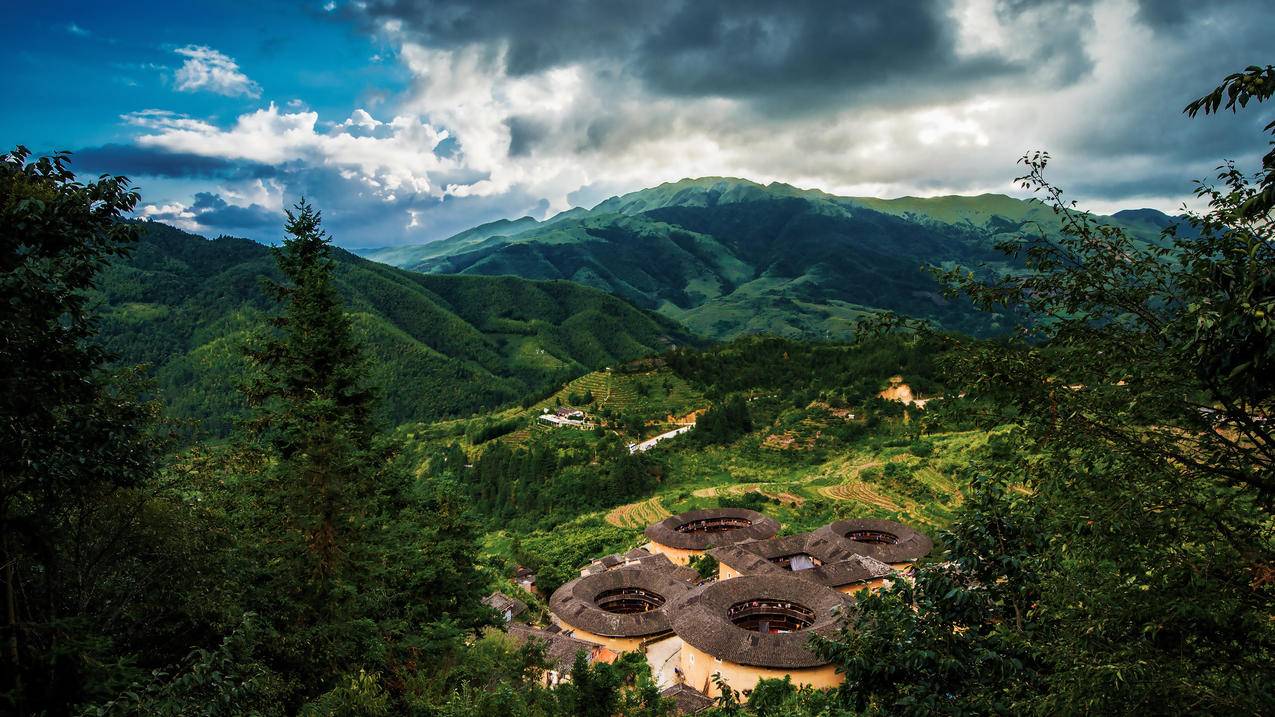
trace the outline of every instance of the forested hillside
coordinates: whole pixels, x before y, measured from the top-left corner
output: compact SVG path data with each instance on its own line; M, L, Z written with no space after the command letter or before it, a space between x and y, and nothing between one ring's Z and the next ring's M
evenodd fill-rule
M841 197L775 183L765 186L745 180L713 177L683 180L609 199L590 210L575 209L539 223L529 218L486 224L437 243L367 252L368 257L428 273L510 275L541 279L567 279L596 287L676 319L702 335L723 338L749 332L807 338L848 339L858 318L881 309L931 320L944 327L976 334L999 333L1012 323L1005 315L976 313L966 300L947 298L926 267L969 267L989 275L1012 270L1016 264L994 248L996 242L1026 231L1058 232L1058 218L1045 206L1000 195L881 199ZM1108 218L1146 241L1155 241L1168 216L1149 210Z
M380 417L388 424L458 415L501 405L550 388L587 371L668 349L691 340L685 331L670 320L638 310L623 301L593 289L562 281L530 281L514 278L424 276L371 262L337 250L335 282L353 315L355 331L370 351L367 370L383 399L378 403ZM163 224L143 223L141 240L131 256L117 260L101 274L98 298L102 305L102 341L123 365L148 364L172 418L197 420L214 435L224 434L244 407L235 386L244 372L243 346L250 342L270 301L262 289L262 278L278 276L270 250L261 244L239 238L204 239Z
M36 156L19 146L0 160L0 453L0 713L36 717L389 717L672 717L695 686L650 639L604 647L553 599L554 590L647 541L643 526L678 512L714 507L758 508L775 521L781 540L845 518L894 519L932 536L934 550L828 608L836 623L742 623L742 608L797 611L804 590L721 603L720 631L747 652L719 659L695 707L703 717L883 717L897 715L1275 715L1275 371L1275 121L1264 125L1262 171L1250 176L1226 162L1196 192L1206 210L1189 212L1180 231L1145 211L1124 215L1126 229L1077 209L1048 177L1048 153L1026 153L1019 183L1043 196L1058 233L1024 231L1000 247L1021 262L1012 272L977 275L955 266L935 279L985 313L1023 317L1022 333L976 338L900 317L861 324L852 343L751 335L697 347L673 324L590 288L509 278L420 276L354 258L334 247L317 208L302 198L288 210L278 251L234 238L213 241L127 220L142 199L125 176L75 177L69 155ZM757 581L724 573L710 552L698 557L678 602L602 603L646 588L581 595L603 611L640 619L704 606L708 591ZM1237 72L1185 108L1190 118L1275 99L1275 64ZM807 662L776 665L753 684L724 666L778 650L754 639L778 629L828 667L836 682L812 683ZM230 425L240 394L246 408L225 439L170 441L162 418L217 410ZM129 364L152 361L170 406L158 406ZM382 420L414 401L429 418L388 428ZM904 543L897 533L841 533L860 542ZM517 394L523 399L457 419L455 412ZM696 644L674 625L679 651ZM727 525L682 522L691 533ZM606 364L563 383L556 376Z

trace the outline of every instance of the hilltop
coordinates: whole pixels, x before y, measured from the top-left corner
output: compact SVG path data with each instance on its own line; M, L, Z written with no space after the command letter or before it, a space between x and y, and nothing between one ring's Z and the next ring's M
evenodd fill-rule
M980 335L1005 331L1013 318L975 313L966 302L945 297L925 266L965 267L982 272L1013 271L1014 267L994 244L1024 232L1057 230L1057 218L1044 205L1000 195L883 199L838 196L779 183L764 185L742 179L710 177L683 180L607 199L590 209L576 208L541 222L529 217L485 224L436 243L367 251L366 257L429 274L512 275L537 279L567 279L598 288L679 321L701 335L721 339L754 332L805 338L840 339L850 336L856 319L883 309L932 320L947 328ZM1171 218L1153 210L1135 210L1102 219L1123 226L1143 241L1154 241Z
M381 396L381 419L390 425L466 414L516 401L549 390L576 375L694 341L687 332L671 320L638 309L602 291L563 281L530 281L513 277L443 277L400 270L337 250L336 280L370 356L368 371ZM243 348L273 306L260 287L264 278L279 278L269 248L250 240L226 237L210 240L158 223L142 223L142 238L132 255L111 265L99 280L97 300L102 303L101 337L121 365L148 364L171 417L198 421L216 436L225 432L244 408L234 386L244 374Z

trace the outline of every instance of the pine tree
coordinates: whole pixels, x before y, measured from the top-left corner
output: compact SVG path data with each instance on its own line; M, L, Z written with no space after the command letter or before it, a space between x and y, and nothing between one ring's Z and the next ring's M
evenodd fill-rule
M365 670L388 675L447 653L465 631L483 622L481 578L471 565L478 538L455 486L436 481L420 481L397 455L397 445L379 434L371 418L375 397L364 379L365 357L336 286L330 241L317 210L303 200L288 212L287 238L275 254L283 281L270 283L267 290L285 305L269 322L273 332L248 352L258 371L246 390L255 411L248 434L265 451L267 469L248 478L251 506L235 513L244 532L245 603L272 623L276 633L268 663L295 683L293 701L315 696L343 677ZM400 688L406 676L398 674L387 681Z
M277 333L249 354L260 370L248 390L249 401L256 409L253 426L279 460L280 488L288 517L301 533L310 558L311 573L321 596L330 593L331 581L340 571L351 525L344 518L351 513L360 482L366 481L373 428L370 417L372 394L364 382L364 355L356 340L333 279L334 266L329 237L321 227L321 214L303 199L287 212L286 240L274 253L286 283L270 282L266 287L272 296L286 305L282 313L270 320Z

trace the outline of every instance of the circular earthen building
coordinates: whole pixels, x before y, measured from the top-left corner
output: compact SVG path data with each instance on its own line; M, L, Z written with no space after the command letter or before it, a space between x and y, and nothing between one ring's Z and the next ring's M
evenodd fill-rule
M824 688L838 685L842 679L833 666L812 651L809 638L816 634L831 636L842 626L851 599L836 591L791 574L742 576L703 585L685 594L669 611L670 626L683 643L680 652L680 672L685 684L712 697L720 694L712 678L717 673L732 688L747 694L760 679L791 677L794 684Z
M639 569L616 569L583 576L566 583L551 595L549 607L560 627L579 638L601 644L617 651L639 650L643 643L664 636L671 635L668 608L692 589L691 585L665 572Z
M651 542L651 551L667 555L674 563L685 564L692 558L712 548L736 543L746 540L761 540L773 537L779 530L779 524L773 519L755 511L739 508L713 508L686 512L650 525L645 529L645 535Z

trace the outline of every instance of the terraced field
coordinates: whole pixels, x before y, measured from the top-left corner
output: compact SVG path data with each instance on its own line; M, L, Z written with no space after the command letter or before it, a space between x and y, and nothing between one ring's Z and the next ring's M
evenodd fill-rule
M642 501L618 507L606 515L606 521L613 525L626 528L641 528L669 517L671 513L662 505L659 496Z
M741 496L751 492L756 492L779 501L800 506L806 502L807 498L794 491L801 489L796 484L784 483L743 483L739 484L698 489L691 493L696 497L705 498L712 497Z
M879 492L875 488L858 479L836 485L819 487L818 492L825 497L837 501L852 501L875 506L891 512L899 512L904 509L887 496Z

